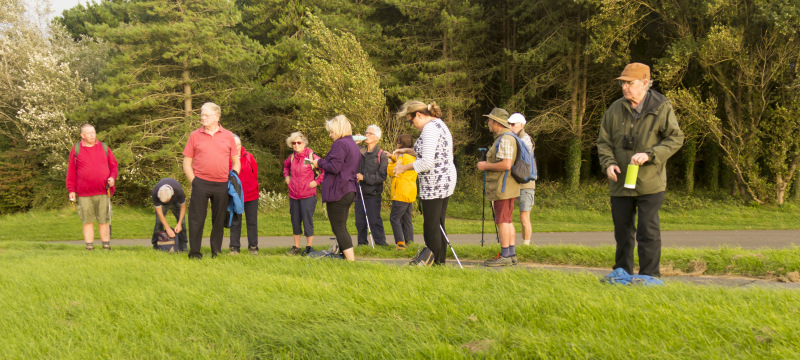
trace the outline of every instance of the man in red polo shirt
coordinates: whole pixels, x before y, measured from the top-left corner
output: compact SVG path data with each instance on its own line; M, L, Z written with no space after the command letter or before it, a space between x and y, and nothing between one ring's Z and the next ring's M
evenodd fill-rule
M192 186L189 208L189 257L201 259L202 255L200 251L209 198L211 202L212 229L210 239L212 258L216 257L221 251L222 240L226 210L228 205L228 179L229 159L233 169L238 175L241 167L233 133L223 128L219 123L221 111L219 106L210 102L204 104L201 108L201 119L202 127L191 133L183 152L184 157L183 168L185 173Z

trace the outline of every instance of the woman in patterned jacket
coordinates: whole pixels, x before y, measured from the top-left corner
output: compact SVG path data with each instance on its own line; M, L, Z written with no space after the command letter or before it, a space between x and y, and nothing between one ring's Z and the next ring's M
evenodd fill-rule
M411 154L416 157L416 161L410 164L396 166L394 170L395 177L411 169L417 172L419 181L419 192L423 215L423 235L426 245L434 255L434 264L441 265L445 263L447 246L444 235L446 211L449 197L454 193L457 177L456 170L453 159L453 142L450 130L441 119L442 113L440 107L434 102L428 104L415 100L405 102L396 114L397 118L404 118L413 126L422 131L415 143L413 149L396 149L393 155Z

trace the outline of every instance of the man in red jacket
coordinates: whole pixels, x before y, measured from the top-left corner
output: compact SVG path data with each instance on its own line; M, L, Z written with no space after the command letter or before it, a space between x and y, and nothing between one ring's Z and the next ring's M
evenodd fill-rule
M69 155L66 183L70 201L77 201L77 209L79 217L83 223L83 234L87 250L93 250L94 234L94 221L97 220L100 237L104 249L110 249L110 221L111 217L109 194L113 194L115 183L118 173L118 164L111 150L104 144L97 141L95 128L89 124L83 124L81 128L81 141L72 148Z

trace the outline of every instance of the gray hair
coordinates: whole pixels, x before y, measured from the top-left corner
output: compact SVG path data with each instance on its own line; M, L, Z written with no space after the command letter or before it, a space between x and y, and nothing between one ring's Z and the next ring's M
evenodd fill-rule
M286 139L286 143L289 148L292 148L292 142L299 138L307 147L308 143L308 139L300 132L292 132Z
M165 203L171 200L174 194L174 192L173 188L169 185L162 185L159 189L157 194L159 199L162 203Z
M372 130L372 131L376 136L379 140L381 138L382 132L380 128L377 125L373 124L371 125L369 125L366 130L368 131Z
M201 111L205 109L211 110L214 114L220 115L221 113L221 107L216 104L212 102L205 102L201 107Z

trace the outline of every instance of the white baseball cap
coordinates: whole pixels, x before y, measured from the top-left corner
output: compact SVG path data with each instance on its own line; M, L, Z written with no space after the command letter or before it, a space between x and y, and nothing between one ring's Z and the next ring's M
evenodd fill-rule
M508 123L511 124L517 123L525 125L526 124L526 120L524 116L522 114L518 113L513 113L508 119Z

